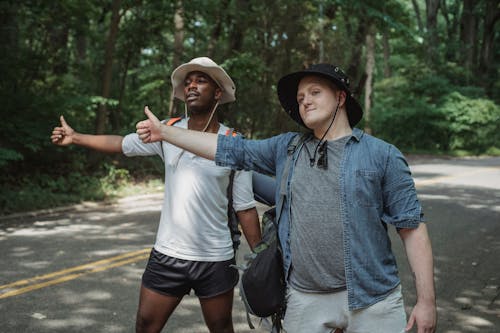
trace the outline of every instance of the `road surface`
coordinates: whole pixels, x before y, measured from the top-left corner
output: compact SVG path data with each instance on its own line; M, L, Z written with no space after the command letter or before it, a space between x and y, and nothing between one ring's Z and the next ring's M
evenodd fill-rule
M0 248L1 252L0 289L0 332L8 333L31 332L99 332L106 333L133 332L141 275L154 240L161 207L162 193L123 198L112 204L88 203L46 211L14 215L0 219ZM426 217L435 255L435 271L438 300L439 323L437 333L479 332L484 333L500 331L500 158L448 159L411 157L409 160ZM171 318L164 332L206 332L198 302L194 296L187 296ZM401 273L406 308L409 312L415 301L415 291L401 243L392 230L391 235ZM236 289L233 318L236 332L266 332L263 328L249 330L243 306ZM239 250L239 258L249 251L245 243ZM265 207L259 206L261 213Z

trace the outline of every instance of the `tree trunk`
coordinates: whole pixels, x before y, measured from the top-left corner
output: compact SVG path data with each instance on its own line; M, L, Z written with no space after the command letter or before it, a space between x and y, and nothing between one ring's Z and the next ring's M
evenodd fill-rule
M121 129L121 125L123 98L125 92L126 82L129 67L131 60L133 56L133 52L132 49L129 49L125 58L123 66L122 74L120 79L118 99L118 103L117 107L112 110L110 114L110 118L113 132L117 132Z
M248 5L247 1L243 0L236 0L236 12L231 14L231 19L232 23L231 26L231 30L229 38L229 48L226 53L227 57L231 57L233 54L242 50L244 37L243 33L245 29L247 24L247 20L240 17L241 13L245 13L248 12Z
M426 20L427 35L427 39L428 49L427 47L428 62L432 64L438 60L438 52L437 48L439 40L437 33L437 14L439 7L439 0L426 0L426 14L427 22Z
M76 53L76 59L75 59L77 64L82 64L85 62L87 51L87 42L86 37L84 33L81 28L77 28L75 35Z
M112 77L113 57L121 16L118 14L121 6L121 0L114 0L112 4L112 15L107 39L105 49L105 60L103 68L102 87L101 96L107 100L110 96ZM98 106L96 118L96 134L103 134L106 128L107 114L107 107L105 103L102 103Z
M483 38L481 50L480 63L480 69L483 74L491 69L494 55L494 48L495 26L497 22L500 18L500 8L497 0L489 0L486 4L486 8L484 22L483 34Z
M416 17L418 29L421 35L422 34L423 36L424 29L420 13L420 9L417 0L412 0L412 2L414 9Z
M50 54L54 56L52 71L56 77L56 81L60 80L62 75L67 74L68 62L68 46L69 29L66 23L61 26L51 26L49 33L49 42Z
M446 0L441 0L440 5L441 12L446 24L446 27L447 37L449 41L453 40L452 37L452 25L448 11L448 7L446 3Z
M462 54L461 61L466 70L467 82L471 75L474 65L473 67L476 52L477 30L478 22L477 17L474 13L475 1L473 0L464 0L464 5L461 19L461 23L460 40L463 47L461 54Z
M350 79L351 83L351 90L359 96L361 93L362 88L367 77L361 67L363 46L365 41L368 29L371 25L370 21L365 23L358 24L357 30L354 36L354 40L352 44L352 52L349 66L348 67L346 73ZM356 86L353 86L354 82L358 82Z
M390 60L391 52L389 40L389 34L388 29L385 29L383 36L382 43L383 41L383 49L384 69L384 78L388 78L392 77L392 69L390 65Z
M18 10L19 4L14 1L7 3L0 8L0 39L2 42L2 47L0 50L0 59L2 59L2 66L0 66L0 73L3 81L2 84L2 88L7 88L8 86L9 91L15 91L19 79L16 79L17 75L16 70L16 63L20 57L19 38L19 30L18 26L19 22L18 15ZM4 85L5 82L9 82L9 84Z
M449 61L458 62L460 63L460 59L462 55L458 46L459 44L459 32L458 34L461 18L461 14L462 2L447 3L447 0L440 0L440 9L446 23L447 41L445 51L445 59Z
M227 0L224 0L217 8L217 12L215 20L214 28L213 28L207 48L207 52L206 53L208 57L213 58L215 53L215 48L219 41L222 30L222 22L227 20L223 16L223 12L225 12L229 5Z
M181 63L181 58L183 54L184 30L184 9L183 5L182 0L178 0L176 4L176 10L174 16L174 25L175 29L174 36L174 51L172 63L172 70L178 67ZM172 91L170 96L169 111L168 113L169 117L174 117L178 110L180 103L175 99L174 95L173 86Z
M373 76L375 65L375 29L373 25L369 29L366 38L366 67L365 71L366 75L365 88L364 109L365 129L365 133L371 134L372 132L370 119L370 115L372 103L373 80Z

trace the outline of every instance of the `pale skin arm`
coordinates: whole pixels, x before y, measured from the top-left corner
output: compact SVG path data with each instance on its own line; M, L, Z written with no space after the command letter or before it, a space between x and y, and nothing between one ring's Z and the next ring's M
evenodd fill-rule
M214 160L217 147L217 134L183 129L173 126L164 126L159 120L146 106L144 111L148 119L137 123L136 127L136 131L139 137L144 143L148 143L160 141L166 141L183 149L189 151L194 154L210 160Z
M431 333L435 332L437 320L436 304L434 283L433 262L432 248L425 223L420 223L419 227L415 229L400 229L399 234L404 244L410 266L414 276L416 286L417 298L417 302L411 313L405 330L409 331L416 322L418 333Z
M107 153L122 153L122 143L123 137L116 135L92 135L79 133L77 132L67 124L63 116L60 116L60 120L61 126L55 127L52 132L51 139L52 143L61 146L67 146L71 144L79 145L88 148Z
M257 211L255 207L249 209L236 212L244 235L252 251L255 246L261 239L261 235L260 224Z

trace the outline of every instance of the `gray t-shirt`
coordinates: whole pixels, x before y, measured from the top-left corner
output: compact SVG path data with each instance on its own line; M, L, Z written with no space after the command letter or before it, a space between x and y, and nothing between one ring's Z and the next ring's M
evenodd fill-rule
M328 166L326 170L309 164L319 140L314 138L305 142L300 152L292 178L291 233L291 242L292 268L290 278L290 284L296 289L307 292L330 292L344 289L346 284L345 279L343 247L343 226L341 221L339 170L340 164L346 143L350 136L327 142L327 152ZM321 156L317 152L316 161Z

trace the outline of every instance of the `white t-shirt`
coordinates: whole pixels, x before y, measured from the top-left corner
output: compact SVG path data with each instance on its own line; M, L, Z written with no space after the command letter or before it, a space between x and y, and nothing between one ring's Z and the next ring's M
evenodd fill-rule
M154 248L161 253L176 258L194 261L222 261L230 259L234 256L231 237L227 223L227 189L229 182L230 169L218 166L212 161L199 157L166 142L145 144L134 133L125 136L122 145L123 153L127 156L139 156L160 155L165 162L165 183L164 198L159 227ZM238 211L256 207L253 197L251 172L236 171L233 186L233 208ZM173 125L183 128L187 128L187 120L183 119ZM225 134L228 128L220 123L219 134Z

